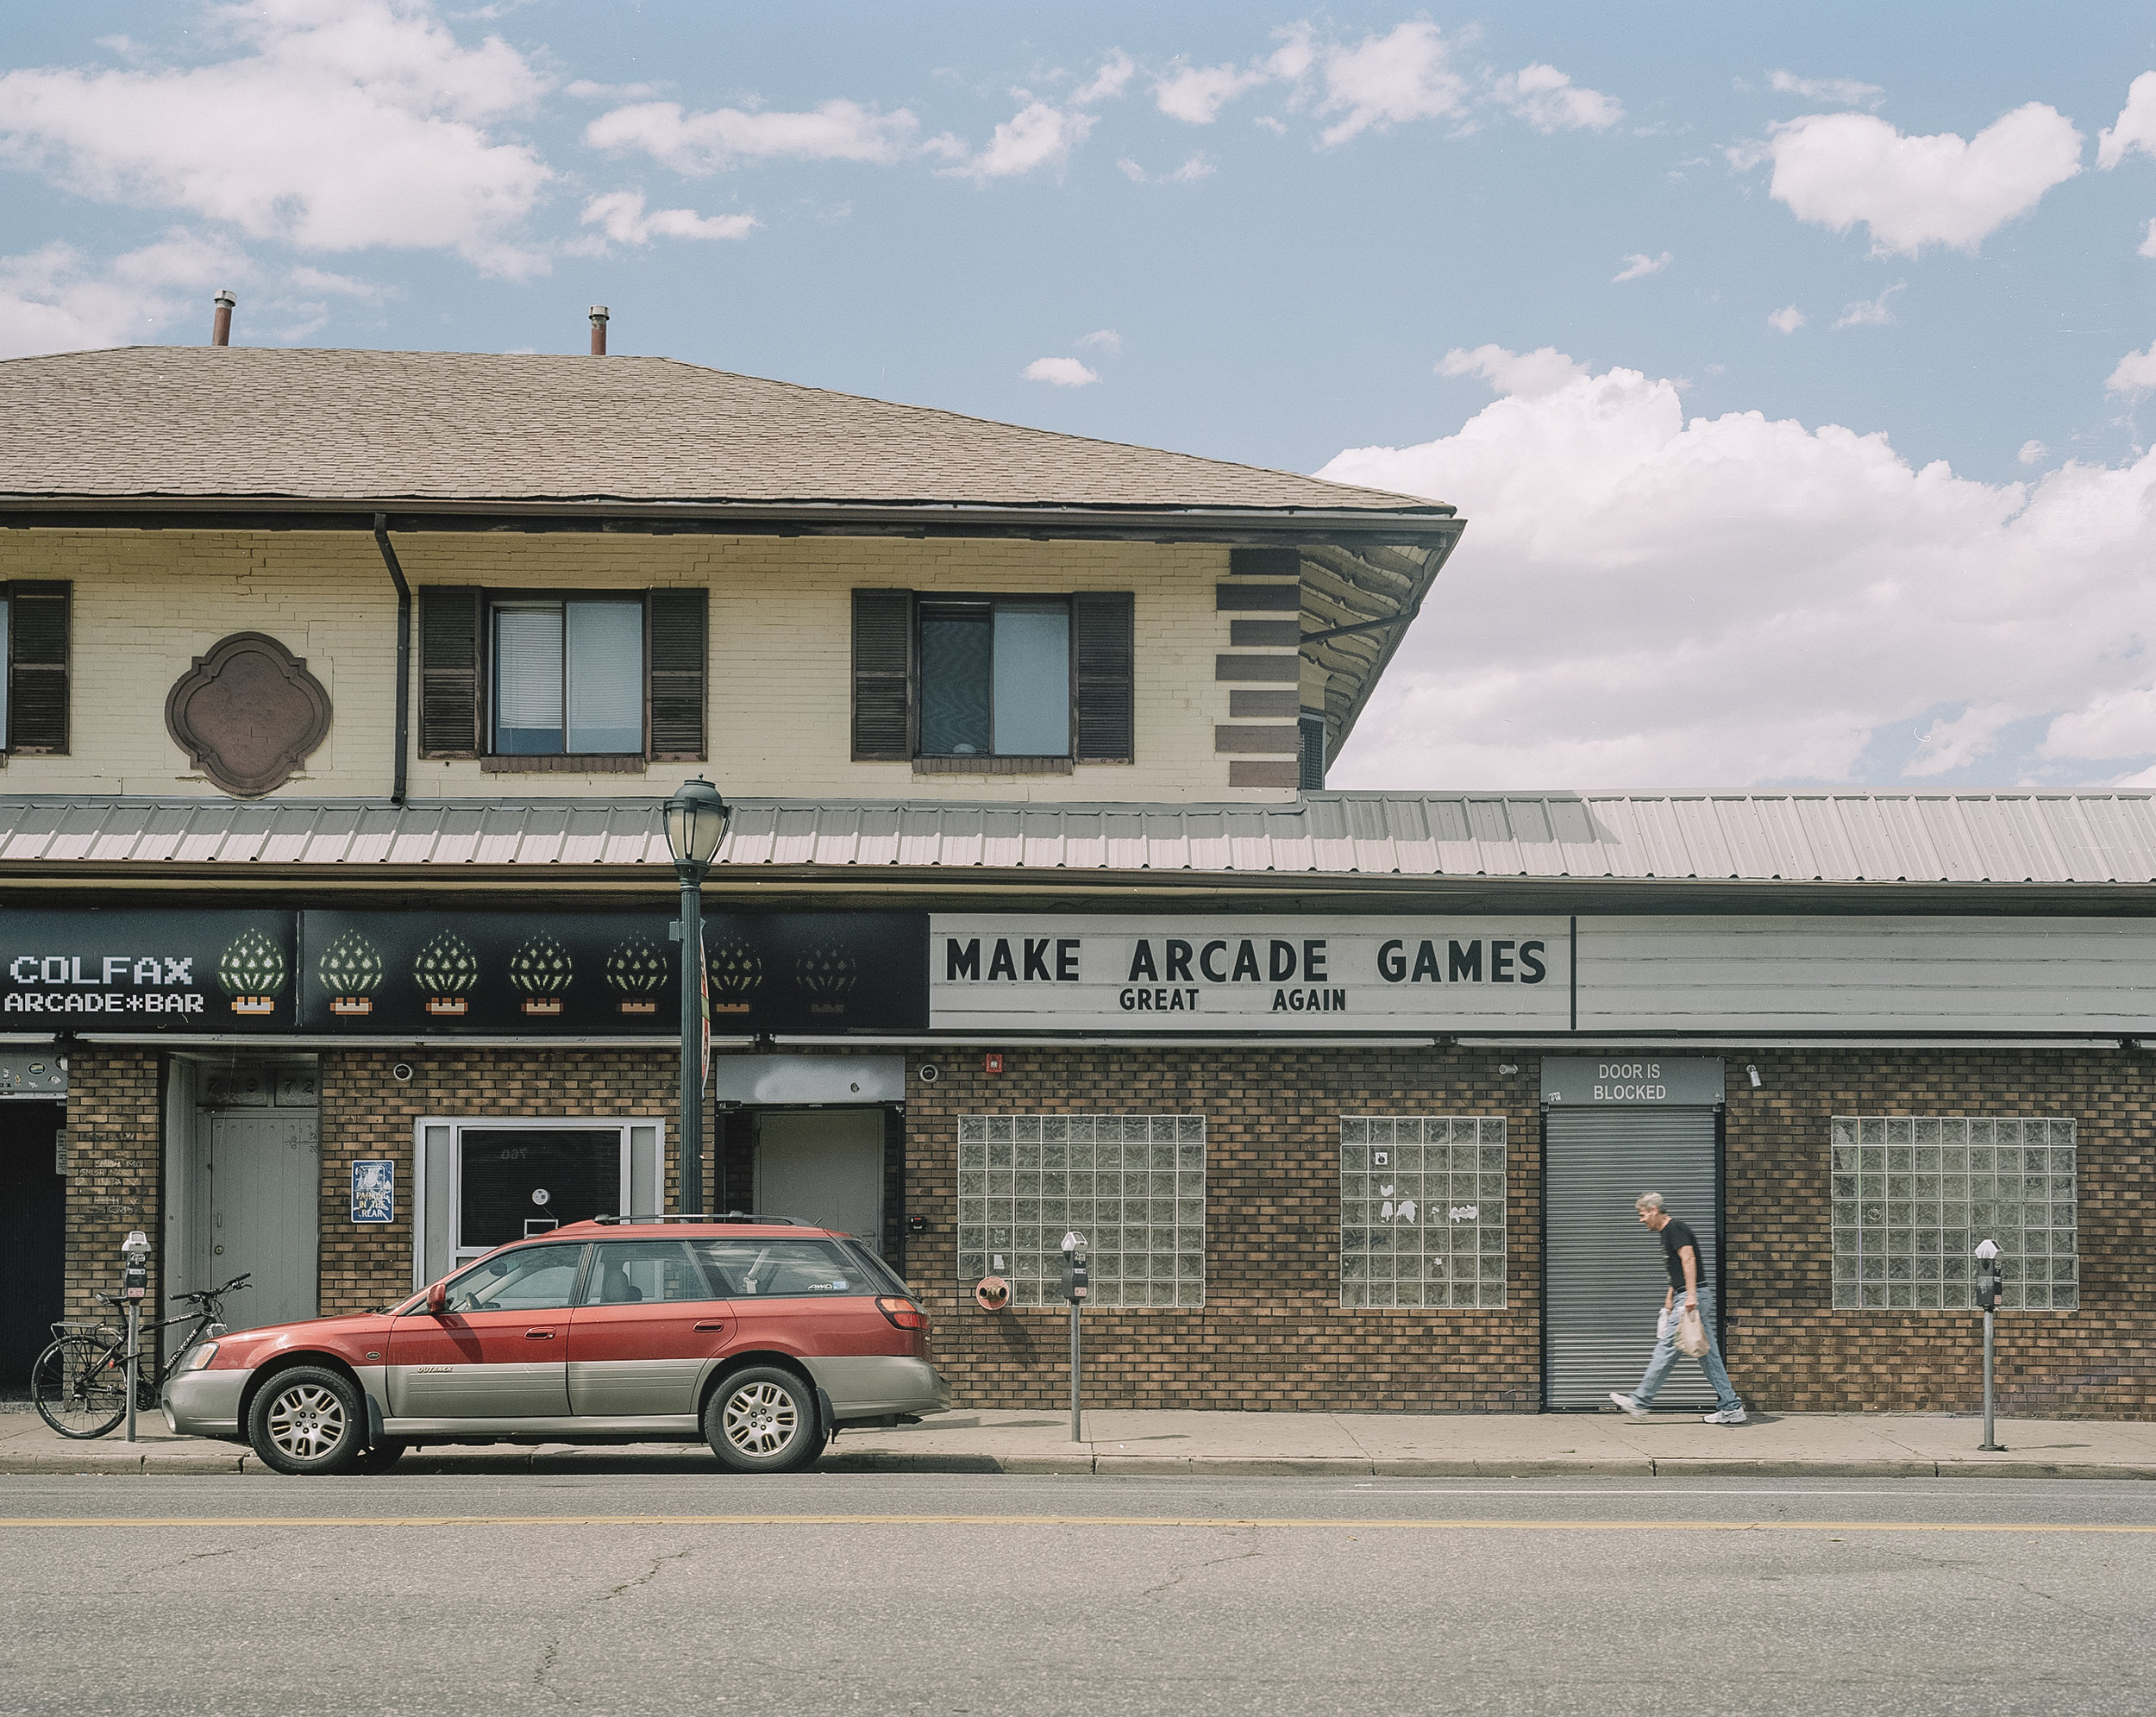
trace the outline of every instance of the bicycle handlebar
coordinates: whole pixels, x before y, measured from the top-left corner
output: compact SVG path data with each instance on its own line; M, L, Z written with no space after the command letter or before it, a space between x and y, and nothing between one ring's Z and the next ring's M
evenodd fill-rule
M216 1288L173 1294L168 1298L172 1300L195 1300L207 1302L220 1299L225 1294L246 1288L250 1281L251 1272L246 1272Z

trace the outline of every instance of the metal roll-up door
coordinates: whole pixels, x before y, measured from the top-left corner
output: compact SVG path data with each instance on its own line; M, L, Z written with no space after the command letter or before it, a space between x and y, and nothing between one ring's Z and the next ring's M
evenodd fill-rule
M1633 1202L1643 1192L1660 1192L1671 1213L1692 1226L1702 1245L1702 1287L1713 1296L1720 1243L1717 1162L1717 1116L1712 1108L1643 1107L1545 1111L1545 1399L1551 1409L1604 1407L1610 1391L1631 1392L1655 1346L1657 1315L1668 1285L1660 1242L1637 1220ZM1653 1403L1657 1408L1714 1405L1699 1363L1682 1357Z

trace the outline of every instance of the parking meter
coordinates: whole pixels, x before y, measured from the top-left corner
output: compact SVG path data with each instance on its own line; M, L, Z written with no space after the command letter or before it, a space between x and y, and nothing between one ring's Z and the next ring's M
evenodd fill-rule
M1984 1439L1979 1449L1988 1451L2002 1451L2004 1446L1996 1444L1994 1433L1994 1313L1997 1308L2002 1283L2002 1268L1996 1243L1988 1238L1977 1244L1974 1255L1978 1265L1974 1287L1977 1303L1984 1314Z
M140 1350L140 1316L141 1302L146 1294L150 1244L143 1231L132 1231L122 1244L123 1290L128 1321L125 1374L126 1403L126 1440L131 1444L136 1440L136 1419Z
M1061 1248L1063 1256L1063 1291L1070 1307L1071 1442L1081 1442L1081 1314L1083 1303L1090 1294L1087 1244L1083 1236L1072 1230L1064 1235Z

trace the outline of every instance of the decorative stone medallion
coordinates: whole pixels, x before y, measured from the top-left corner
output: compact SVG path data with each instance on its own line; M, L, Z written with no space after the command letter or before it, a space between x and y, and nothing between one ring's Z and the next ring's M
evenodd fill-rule
M171 689L165 711L168 731L197 767L225 792L237 797L260 797L283 785L325 737L331 718L331 703L324 686L278 640L260 633L241 631L213 645Z

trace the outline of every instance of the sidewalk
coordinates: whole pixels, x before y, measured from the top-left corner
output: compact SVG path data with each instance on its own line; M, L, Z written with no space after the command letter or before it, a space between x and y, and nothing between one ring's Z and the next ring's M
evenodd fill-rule
M2002 1454L1981 1453L1982 1420L1941 1415L1757 1415L1743 1427L1706 1426L1697 1413L1670 1413L1638 1422L1617 1413L1480 1415L1102 1410L1084 1415L1085 1443L1070 1442L1067 1414L961 1410L896 1430L843 1432L818 1467L830 1472L1000 1472L1111 1476L1562 1476L2052 1477L2156 1479L2156 1423L2064 1419L1998 1420ZM0 1474L262 1472L253 1452L235 1444L172 1437L153 1419L131 1448L118 1432L94 1442L61 1438L32 1412L0 1412ZM394 1469L400 1475L435 1472L717 1472L716 1460L700 1444L586 1447L558 1444L423 1449Z

